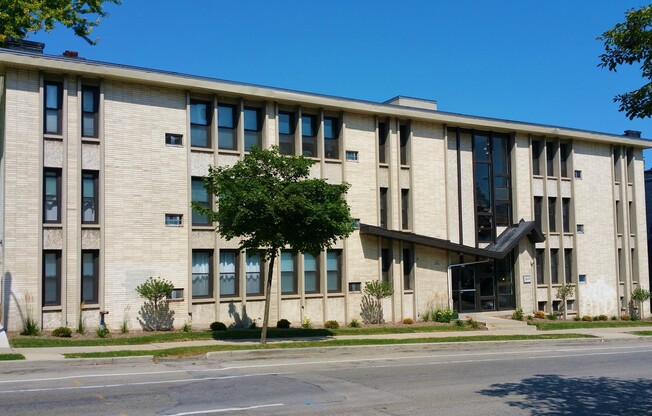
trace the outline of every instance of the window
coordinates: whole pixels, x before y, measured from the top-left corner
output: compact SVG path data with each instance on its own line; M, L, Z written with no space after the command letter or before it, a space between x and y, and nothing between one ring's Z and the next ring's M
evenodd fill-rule
M43 255L43 306L57 306L61 304L61 250L44 250Z
M302 125L302 155L309 157L318 157L317 144L317 120L316 116L312 115L302 115L301 119Z
M238 275L237 269L238 261L238 250L220 250L220 297L233 297L238 296L239 292Z
M566 233L570 233L570 199L568 198L562 198L562 220L563 232Z
M82 171L82 224L98 224L98 171Z
M244 107L244 145L245 151L250 151L255 146L262 147L262 123L261 112L259 108Z
M494 197L494 208L495 224L498 226L511 226L511 208L509 154L509 140L507 136L493 133L491 143L491 159L493 175Z
M298 292L296 266L296 256L290 251L283 250L281 253L280 263L281 277L281 294L297 294Z
M89 137L98 138L98 128L99 90L97 87L87 86L82 86L82 137Z
M540 162L541 146L541 142L538 140L532 140L532 175L541 175Z
M551 249L550 252L550 259L551 279L551 283L554 284L559 284L559 280L558 259L558 249Z
M618 248L620 249L617 249L617 270L619 277L619 282L624 283L625 281L625 277L623 260L622 255L622 249Z
M182 146L183 139L183 135L179 134L167 133L165 135L165 141L166 145L177 146Z
M546 163L547 173L548 176L556 176L554 170L554 161L556 149L555 143L551 142L546 142L546 147L547 159Z
M295 155L295 118L293 113L283 112L279 112L278 116L279 134L279 153L286 155Z
M383 164L387 163L387 145L388 127L386 122L378 122L378 137L379 159L379 163Z
M213 298L213 281L212 262L213 250L192 250L192 298Z
M582 171L580 170L574 170L574 178L577 179L582 179Z
M263 281L261 273L261 255L259 251L247 251L246 262L246 295L263 295Z
M320 289L319 274L319 258L305 252L304 257L304 289L305 293L319 293Z
M577 224L576 229L578 234L583 234L584 232L584 224Z
M542 197L534 197L534 219L537 226L541 231L542 228Z
M570 284L568 283L572 283L572 249L566 249L564 250L565 272L565 283Z
M184 289L182 288L174 288L166 298L168 300L178 301L182 301L184 298Z
M342 284L341 261L341 250L328 250L326 254L326 262L327 284L327 291L330 293L337 293L342 292Z
M180 226L184 225L182 220L183 218L182 214L165 214L165 225L168 226Z
M401 211L402 217L401 215L402 229L405 230L410 229L409 216L409 189L401 189Z
M409 140L409 126L406 124L402 124L399 126L400 146L400 165L407 165L410 163L409 156L408 142Z
M325 153L325 157L329 159L340 159L339 148L339 121L337 118L329 117L324 117L324 137Z
M359 156L358 151L351 151L347 150L346 153L346 160L349 161L357 161L359 160Z
M191 146L197 147L210 148L211 146L210 130L211 120L211 114L212 110L209 102L191 100L190 105L191 137Z
M46 223L61 223L61 200L62 196L61 183L61 169L47 168L44 171L44 197L43 220Z
M81 292L81 300L88 304L94 304L98 303L99 271L99 250L82 250L82 269Z
M536 249L536 275L537 285L541 285L545 284L544 273L544 250L542 249Z
M621 151L620 147L614 147L613 152L614 177L615 182L620 182L622 179L620 160L621 158Z
M382 276L381 274L382 281L387 283L391 283L391 273L392 259L391 250L388 248L381 248L381 270Z
M636 214L633 203L630 201L628 202L629 220L629 233L633 235L636 232L635 227Z
M616 219L616 228L617 234L621 234L622 233L621 226L621 210L620 201L616 201L615 203Z
M403 248L403 278L404 290L414 290L413 272L412 274L413 269L413 265L412 250L408 248Z
M49 134L62 135L62 114L63 92L63 86L61 83L53 82L45 82L44 87L44 133Z
M235 150L237 149L236 120L236 111L235 106L229 105L218 105L218 149Z
M578 278L578 282L581 284L586 284L586 275L584 274L580 274Z
M192 202L200 205L206 208L211 208L211 198L209 192L205 189L203 179L196 177L192 177L191 184ZM193 208L192 217L192 225L212 225L210 220L208 214L200 214L195 210Z
M361 292L361 282L349 282L348 287L348 291L351 292Z
M556 222L556 199L555 197L552 197L548 198L548 221L549 231L551 232L555 232L557 231Z
M565 177L564 178L568 177L568 161L570 154L570 145L566 143L560 143L560 159L561 177Z
M388 224L387 222L388 218L388 211L387 213L388 206L388 188L380 188L380 195L379 199L380 209L380 227L387 228Z

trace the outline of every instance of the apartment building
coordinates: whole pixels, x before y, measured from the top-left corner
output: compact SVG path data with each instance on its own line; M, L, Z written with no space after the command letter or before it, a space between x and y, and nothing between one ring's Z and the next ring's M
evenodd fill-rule
M464 311L561 310L556 289L566 282L577 288L566 306L570 314L619 315L627 310L631 291L637 286L649 287L642 150L651 144L635 132L619 135L441 112L433 101L402 97L379 103L278 89L81 59L71 54L54 56L35 51L0 49L0 213L2 321L9 330L19 329L26 314L33 314L43 327L74 326L82 318L90 328L99 324L99 311L109 311L108 326L116 329L124 318L137 328L141 301L134 288L152 275L168 279L176 285L170 301L176 327L191 320L196 327L216 321L240 325L263 317L263 260L257 252L239 252L236 241L225 241L208 218L192 211L192 201L211 206L214 202L200 181L210 166L232 165L254 146L277 146L286 155L303 155L315 161L311 174L334 183L345 181L352 185L346 198L360 227L348 238L317 256L281 251L271 296L271 322L284 318L293 322L360 319L364 283L378 278L393 283L394 295L384 305L385 320L417 319L428 308L442 306Z

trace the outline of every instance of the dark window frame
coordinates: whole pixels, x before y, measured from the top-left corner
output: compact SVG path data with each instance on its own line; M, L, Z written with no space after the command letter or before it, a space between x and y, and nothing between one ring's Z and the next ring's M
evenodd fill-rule
M97 138L99 137L99 87L96 86L82 85L82 115L81 120L82 128L81 127L82 137ZM86 96L85 92L91 92L93 101L91 104L92 108L88 112L86 109ZM87 115L92 118L92 134L86 134L86 125Z
M392 256L392 252L391 248L387 247L381 247L381 256L380 260L381 264L381 281L392 284L392 265L393 261Z
M290 254L292 257L292 261L293 267L291 271L283 270L282 263L279 266L281 282L281 295L294 295L298 294L298 261L297 255L290 250L282 250L278 260L282 260L283 254ZM292 282L293 290L283 290L283 273L291 273Z
M214 268L213 264L214 256L214 249L193 249L191 255L191 270L194 263L194 255L197 253L205 254L208 253L208 264L209 268L208 273L208 294L204 295L197 295L193 289L192 292L192 299L210 299L214 297L215 289ZM194 283L194 279L195 275L204 275L207 273L195 273L191 271L191 286L192 287Z
M402 230L410 230L410 217L409 213L410 209L410 189L401 189L401 226Z
M100 255L99 250L81 250L82 262L82 266L80 290L80 299L87 304L95 304L99 303L99 257ZM84 274L84 260L85 254L89 254L92 256L93 266L93 272L90 276ZM88 299L84 297L85 290L84 292L85 280L91 279L93 283L93 290L92 297Z
M262 147L263 116L262 118L263 111L260 107L245 106L243 109L244 131L244 148L245 152L249 152L255 146ZM247 128L248 121L248 114L255 114L255 129ZM256 141L252 144L248 144L248 136L252 134L255 135Z
M411 157L409 149L409 143L410 135L411 131L409 123L399 123L399 149L400 165L405 166L409 166L411 162Z
M564 270L565 283L567 284L571 284L573 275L572 270L572 249L564 249L564 262L565 262L564 266L565 272Z
M379 190L379 203L380 213L379 224L381 228L388 228L389 212L388 213L389 203L389 189L382 186Z
M203 186L205 180L201 177L196 177L192 176L191 179L191 201L206 208L211 209L212 205L212 196L210 192ZM212 221L208 215L201 215L195 212L194 208L192 211L192 226L212 226ZM194 200L192 194L193 184L198 182L202 182L202 188L205 192L207 196L207 201L202 201ZM199 217L205 217L206 221L201 222Z
M550 268L551 278L550 280L552 285L555 285L559 284L559 249L550 249Z
M43 250L42 259L43 257L42 274L42 306L61 306L61 285L62 277L61 262L62 250ZM56 273L54 277L55 281L56 300L50 302L46 302L46 290L48 285L46 283L46 269L47 265L46 260L48 254L55 254L55 268Z
M547 176L551 177L555 177L557 176L555 172L554 165L554 161L557 150L557 146L555 142L551 141L546 141L546 172Z
M281 154L288 155L296 155L296 117L295 113L287 111L278 111L278 123L279 127L278 132L279 140L278 138L279 151ZM280 117L287 117L289 130L287 132L281 128Z
M389 133L388 122L378 122L378 138L379 160L379 164L387 164L387 141Z
M319 158L318 137L318 116L311 114L301 114L302 135L301 142L302 149L301 154L306 157ZM307 120L311 130L311 135L306 134L304 127L305 120L303 119ZM314 154L307 154L306 148L310 147L314 145Z
M260 296L264 295L265 285L265 275L264 271L266 270L265 264L264 253L259 250L247 250L245 253L245 292L247 296ZM257 291L249 291L247 280L249 275L254 273L247 272L246 267L246 259L257 255L258 255L259 262L258 277L258 284L259 286Z
M327 291L329 293L342 293L343 289L342 256L342 249L330 249L326 251L326 269ZM335 270L329 269L329 259L328 257L329 253L335 253L337 257L336 260L337 267ZM332 280L330 274L334 272L335 274L335 280L337 288L335 289L330 289L329 287Z
M183 225L183 214L166 213L165 216L165 225L169 227L182 227ZM177 222L167 221L172 219L174 218L178 218L180 220Z
M539 231L543 229L542 219L543 205L543 197L537 196L535 196L533 201L534 217L535 224L539 227Z
M236 249L220 249L220 256L219 263L221 267L222 261L222 255L225 253L234 254L234 272L225 272L220 267L219 274L219 294L221 298L236 298L240 296L240 278L239 273L240 269L239 260L240 251ZM234 281L234 293L230 294L222 294L222 283L224 276L233 277Z
M340 120L338 117L326 116L323 118L324 128L324 157L327 159L336 160L340 160L341 156L340 155ZM329 130L326 126L328 121L331 123L331 127L332 135L328 134Z
M44 101L43 104L43 134L62 135L63 131L63 83L52 81L45 81L43 88L44 93L43 96ZM52 107L48 107L48 86L53 86L57 88L56 106ZM47 120L49 112L56 112L57 128L55 131L48 130L48 125Z
M316 279L316 290L312 291L306 290L306 273L307 271L305 266L306 262L305 260L305 256L312 255L308 253L304 253L303 262L304 260L303 280L304 278L304 294L321 294L321 262L320 255L312 256L315 260L315 269L314 271Z
M569 169L568 169L570 154L570 147L571 147L569 143L559 143L560 161L560 169L562 178L568 178Z
M558 232L556 217L556 211L557 197L548 197L548 231L554 233Z
M545 285L545 249L535 249L536 275L536 281L537 285Z
M225 150L238 151L238 144L237 131L239 116L238 106L233 104L220 103L217 105L218 121L217 146L219 150ZM231 138L232 146L224 146L225 140L224 140L225 135L229 136ZM231 112L231 115L230 119L224 115L224 110L228 108ZM228 119L228 123L224 122Z
M537 139L532 141L532 174L535 176L541 176L541 171L540 160L542 147L541 144L541 140Z
M211 125L212 125L213 108L212 104L208 101L200 100L190 100L190 111L191 115L190 118L191 122L190 143L191 147L208 149L212 149ZM206 107L205 112L206 124L200 123L192 122L192 117L193 111L192 107L197 105L205 105ZM193 129L200 129L205 131L206 137L206 145L198 144L198 139L193 133Z
M81 208L82 224L99 224L99 171L89 170L82 170L82 204ZM93 187L93 197L88 197L84 195L84 186L86 179L92 179ZM86 220L84 214L87 203L93 205L94 212L92 220Z
M62 215L61 211L62 203L62 168L44 168L43 200L43 222L51 224L60 224L62 221ZM56 182L56 191L53 198L47 194L47 178L53 174ZM47 211L48 213L47 205L51 200L56 208L57 219L47 219Z
M169 146L175 146L182 147L183 145L183 136L182 134L172 133L166 133L165 136L165 144Z
M570 220L571 202L570 198L562 198L562 229L563 233L570 233Z
M414 290L414 263L413 248L403 248L402 252L403 274L403 289L409 291Z

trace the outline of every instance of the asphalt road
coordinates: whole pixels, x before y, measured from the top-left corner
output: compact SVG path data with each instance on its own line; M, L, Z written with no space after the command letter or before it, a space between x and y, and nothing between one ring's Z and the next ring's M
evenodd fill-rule
M308 414L355 415L643 415L652 414L652 339L622 342L566 341L447 345L403 347L363 347L323 352L280 354L273 357L215 355L212 359L174 360L155 363L100 365L75 365L61 362L42 368L0 368L0 415L200 415L223 414L248 415L304 415Z

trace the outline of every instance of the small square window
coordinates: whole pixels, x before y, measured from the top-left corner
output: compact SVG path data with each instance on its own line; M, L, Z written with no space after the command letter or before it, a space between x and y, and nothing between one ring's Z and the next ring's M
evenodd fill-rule
M184 298L184 289L182 288L174 288L166 298L169 300L183 300Z
M182 146L182 143L183 135L180 134L166 133L165 138L165 142L167 145L178 146Z
M180 214L166 214L165 217L165 225L168 226L182 226L183 224L182 220L184 215Z
M580 284L586 284L586 275L584 274L580 274L578 279Z
M536 310L542 311L546 311L547 303L546 301L539 301L537 304L538 309Z
M575 170L574 173L574 178L577 179L582 179L582 171L580 170Z
M552 302L552 308L553 312L559 312L561 303L561 301L557 300Z
M349 292L361 292L361 282L349 282Z
M354 220L353 218L353 227L357 230L361 229L360 228L360 220L359 218L355 218Z
M346 153L346 160L349 161L358 161L359 159L358 151L351 151L347 150Z
M567 300L567 311L574 311L575 300Z
M576 229L578 234L583 234L584 232L584 224L577 224Z

